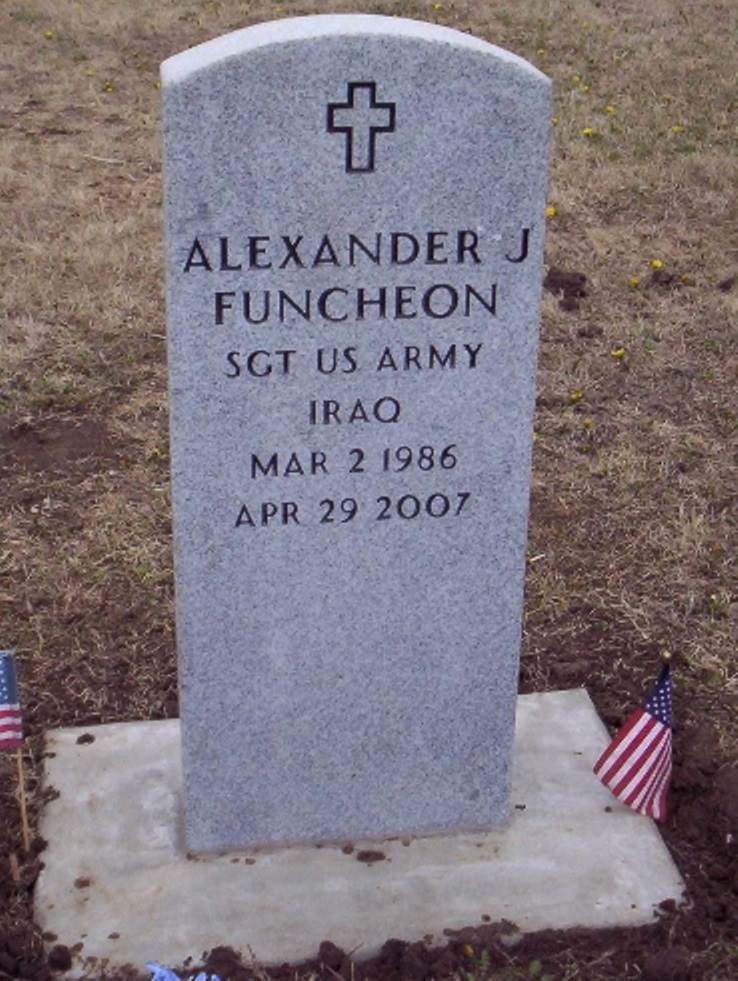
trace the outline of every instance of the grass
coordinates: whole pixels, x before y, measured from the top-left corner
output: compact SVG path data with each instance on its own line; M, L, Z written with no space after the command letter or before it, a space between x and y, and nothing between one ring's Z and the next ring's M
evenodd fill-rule
M168 485L158 65L173 53L232 29L267 19L313 12L361 11L416 17L472 32L524 56L552 77L556 88L546 264L587 275L587 294L576 311L562 309L557 296L544 294L522 678L526 690L586 684L605 719L614 720L642 694L663 650L673 651L678 682L676 748L689 763L690 740L707 726L715 773L738 754L735 533L736 333L738 259L736 234L736 6L729 0L595 2L588 0L346 2L131 0L116 4L9 0L0 13L0 191L4 220L0 299L0 463L5 505L0 513L0 645L17 650L29 725L31 812L39 811L42 732L48 727L176 714L176 691ZM626 965L604 946L588 952L563 943L560 953L529 954L496 975L477 951L468 977L630 977L643 972L643 952ZM685 946L700 977L729 977L736 950L712 920L701 937L683 924ZM716 852L691 853L678 822L666 835L700 896L700 865L727 861ZM29 894L5 887L0 931L11 932L29 916ZM14 813L10 778L1 759L3 812ZM5 829L3 859L17 832L11 822Z

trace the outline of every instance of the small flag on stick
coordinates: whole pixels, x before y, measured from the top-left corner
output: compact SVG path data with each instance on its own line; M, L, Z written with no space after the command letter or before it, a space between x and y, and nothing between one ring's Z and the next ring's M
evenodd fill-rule
M651 693L642 706L633 712L594 765L594 771L602 783L611 790L616 797L638 812L662 821L666 818L666 801L672 772L672 699L670 665L666 659Z
M26 852L30 850L30 835L25 794L25 783L22 748L23 744L23 735L22 718L19 701L14 657L10 651L0 651L0 750L15 749L17 763L23 844Z
M7 651L0 651L0 750L11 749L19 749L23 743L23 737L22 718L18 695L15 665L13 654Z

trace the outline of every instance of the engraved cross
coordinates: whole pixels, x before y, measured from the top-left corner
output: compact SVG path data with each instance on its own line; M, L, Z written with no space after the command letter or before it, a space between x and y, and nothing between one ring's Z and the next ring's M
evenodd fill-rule
M346 161L345 168L347 173L369 173L375 171L375 151L376 137L378 133L390 133L395 131L396 103L376 101L376 82L348 82L347 102L328 104L327 129L328 133L343 133L346 138Z

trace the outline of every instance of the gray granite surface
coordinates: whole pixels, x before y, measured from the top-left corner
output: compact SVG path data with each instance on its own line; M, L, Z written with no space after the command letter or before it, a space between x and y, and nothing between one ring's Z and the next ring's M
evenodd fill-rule
M172 469L186 835L190 850L206 852L251 845L483 828L502 824L509 818L511 757L518 668L550 116L547 78L516 56L460 32L407 20L359 15L294 18L246 29L175 56L163 64Z

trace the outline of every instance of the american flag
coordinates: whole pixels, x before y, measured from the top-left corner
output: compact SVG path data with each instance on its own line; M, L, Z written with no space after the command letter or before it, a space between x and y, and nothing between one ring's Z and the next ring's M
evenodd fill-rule
M23 742L22 717L18 697L14 659L12 653L5 651L0 651L0 749L16 749L21 747Z
M669 663L665 663L651 693L642 706L633 712L594 765L594 773L620 800L642 814L661 820L666 818L666 801L672 772L672 689Z

